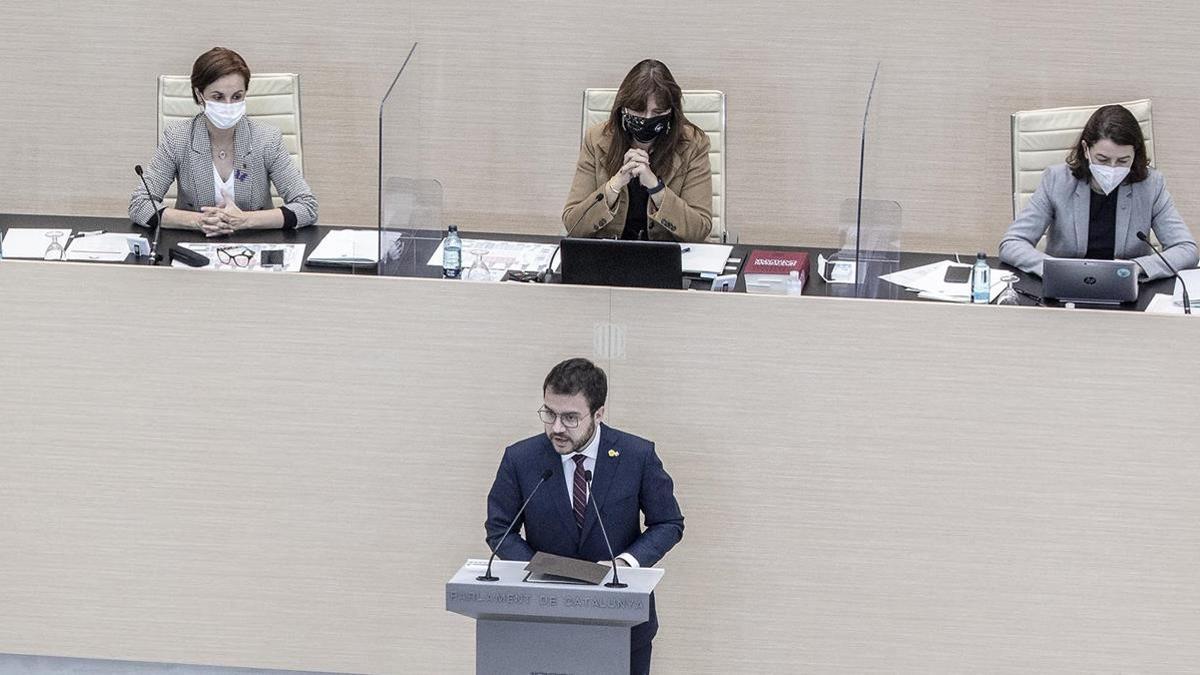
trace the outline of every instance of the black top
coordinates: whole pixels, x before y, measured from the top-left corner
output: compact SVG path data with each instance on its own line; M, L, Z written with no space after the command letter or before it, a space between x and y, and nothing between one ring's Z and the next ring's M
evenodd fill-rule
M621 238L627 240L647 240L647 203L649 198L648 191L635 177L628 185L630 198L629 206L623 231Z
M1087 251L1084 257L1091 259L1111 260L1115 258L1115 225L1119 188L1106 195L1092 190L1091 193Z

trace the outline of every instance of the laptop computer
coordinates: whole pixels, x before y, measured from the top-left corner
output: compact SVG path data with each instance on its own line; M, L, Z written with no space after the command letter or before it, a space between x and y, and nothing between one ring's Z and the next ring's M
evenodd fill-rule
M1064 302L1077 302L1099 304L1116 304L1136 302L1138 298L1138 265L1131 261L1047 258L1044 263L1043 276L1043 297Z
M683 289L682 254L679 244L670 242L575 238L564 238L561 242L561 281L566 284L599 285L670 289Z

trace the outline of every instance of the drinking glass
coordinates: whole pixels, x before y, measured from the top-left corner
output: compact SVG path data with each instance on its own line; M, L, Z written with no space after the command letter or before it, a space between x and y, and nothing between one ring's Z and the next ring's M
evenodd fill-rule
M470 281L487 281L491 280L491 271L487 264L487 260L488 251L485 249L472 250L474 260L466 275L466 279Z
M999 305L1020 305L1019 296L1013 285L1020 279L1016 274L1009 274L1001 278L1007 285L997 298L994 304Z
M51 261L61 260L64 253L64 248L58 239L64 234L62 231L52 230L45 233L46 237L52 240L47 246L44 253L44 260Z

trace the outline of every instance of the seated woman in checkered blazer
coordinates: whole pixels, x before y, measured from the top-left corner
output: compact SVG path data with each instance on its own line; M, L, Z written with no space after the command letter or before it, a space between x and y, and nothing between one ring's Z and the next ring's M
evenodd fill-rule
M160 223L166 228L202 230L208 237L227 235L243 229L295 228L315 224L318 214L317 201L283 143L280 129L245 117L245 97L251 73L245 61L235 51L217 47L198 57L191 73L192 96L204 109L191 120L169 124L144 175L152 195L139 182L131 196L128 213L133 222L152 226ZM157 205L171 184L178 181L178 197L173 208L159 209ZM272 207L271 183L285 203L280 208Z

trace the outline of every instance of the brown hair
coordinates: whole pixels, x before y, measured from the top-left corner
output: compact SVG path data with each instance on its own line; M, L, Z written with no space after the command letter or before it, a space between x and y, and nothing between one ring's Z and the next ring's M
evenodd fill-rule
M558 363L545 378L543 385L543 393L548 391L559 395L570 396L582 393L587 402L591 413L595 414L606 402L608 388L605 371L586 358L573 358Z
M191 75L192 97L197 104L202 103L196 91L202 92L215 81L230 74L241 74L247 89L251 75L247 64L241 56L232 50L221 47L215 47L200 56L194 63Z
M650 99L654 98L660 106L669 106L671 113L671 125L668 133L654 141L651 157L651 170L661 178L669 167L680 144L688 141L683 135L684 126L690 126L698 132L698 128L687 121L682 112L682 91L667 66L658 60L646 59L634 66L625 77L618 90L605 129L611 136L604 161L606 170L610 176L617 173L623 165L624 154L631 148L631 137L623 129L621 114L623 109L642 110Z
M1101 139L1107 139L1118 145L1125 146L1133 146L1135 154L1130 166L1130 171L1127 181L1131 183L1141 182L1148 177L1148 160L1144 137L1140 125L1132 113L1123 106L1114 104L1100 107L1091 116L1083 129L1079 140L1068 155L1066 162L1077 179L1086 181L1092 179L1088 160L1081 145L1086 144L1089 149Z

